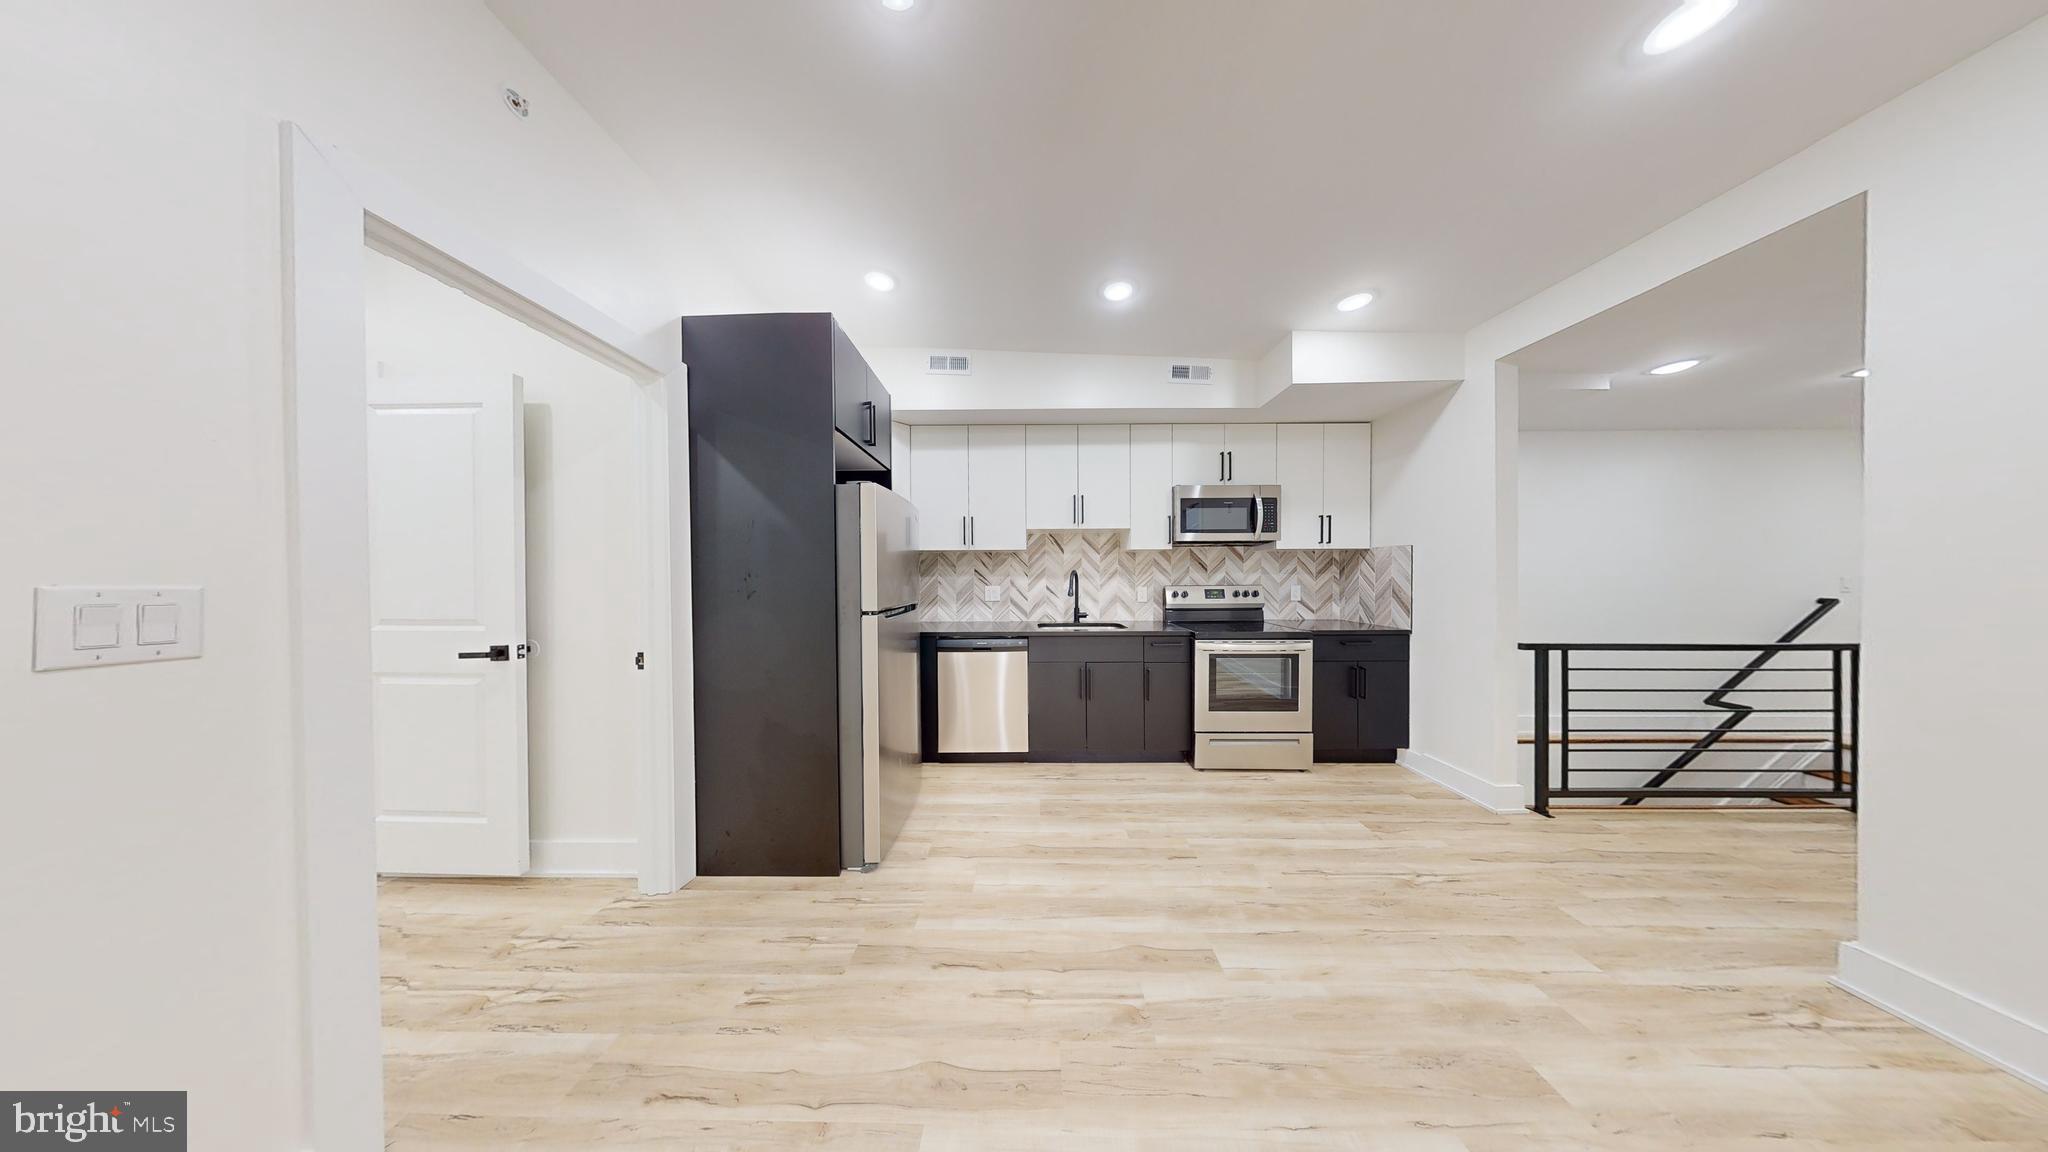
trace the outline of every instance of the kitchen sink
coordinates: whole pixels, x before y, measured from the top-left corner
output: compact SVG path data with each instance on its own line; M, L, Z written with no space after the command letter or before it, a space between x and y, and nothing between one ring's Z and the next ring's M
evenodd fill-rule
M1036 627L1043 630L1068 631L1116 630L1128 628L1126 624L1114 622L1077 622L1062 621L1058 622L1039 622Z

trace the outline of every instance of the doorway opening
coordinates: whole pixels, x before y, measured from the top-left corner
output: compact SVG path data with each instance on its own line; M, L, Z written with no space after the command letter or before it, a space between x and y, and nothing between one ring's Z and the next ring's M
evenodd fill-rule
M369 434L369 246L573 349L632 380L630 543L633 614L641 630L634 706L640 718L632 744L635 873L642 893L669 893L694 876L694 762L688 700L690 634L689 586L672 587L670 570L689 563L688 523L670 524L671 486L687 501L687 471L671 475L669 442L688 407L676 331L636 334L566 288L470 233L461 221L343 153L322 146L296 124L280 124L284 230L290 646L294 771L299 801L300 975L307 1142L320 1147L363 1147L385 1139L378 967L375 694L372 673L371 444ZM504 425L507 443L525 436L524 412Z
M1519 616L1524 652L1518 744L1541 811L1563 791L1568 805L1806 807L1854 808L1862 534L1861 408L1864 360L1865 202L1859 196L1813 215L1505 357L1518 374Z
M646 624L635 588L634 382L623 373L373 248L365 250L366 340L369 380L371 612L379 873L469 876L637 876L634 758L645 720L636 699Z

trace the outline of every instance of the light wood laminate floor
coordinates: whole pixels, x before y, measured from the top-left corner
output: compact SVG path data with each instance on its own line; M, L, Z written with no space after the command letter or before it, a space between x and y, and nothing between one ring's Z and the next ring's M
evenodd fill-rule
M1027 1149L1713 1150L2048 1148L2048 1096L1826 984L1837 941L1853 937L1854 820L1807 810L1495 817L1395 767L1320 767L1309 775L1200 775L1180 766L928 766L921 799L890 862L872 875L813 879L705 879L670 897L642 898L618 881L387 881L381 887L389 1124L392 1148L808 1148L996 1152Z

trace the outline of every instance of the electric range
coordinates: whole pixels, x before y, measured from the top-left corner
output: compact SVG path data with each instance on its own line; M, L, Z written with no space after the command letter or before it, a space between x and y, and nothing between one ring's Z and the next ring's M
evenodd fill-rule
M1165 624L1194 634L1194 765L1197 769L1308 770L1313 760L1312 723L1313 639L1308 633L1265 619L1263 592L1251 586L1170 586L1161 593Z

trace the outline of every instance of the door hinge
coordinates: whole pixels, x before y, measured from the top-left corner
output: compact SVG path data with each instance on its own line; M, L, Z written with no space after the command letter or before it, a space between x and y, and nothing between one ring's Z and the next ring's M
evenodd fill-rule
M634 663L636 670L644 670L646 666L645 661L645 652L636 652Z

